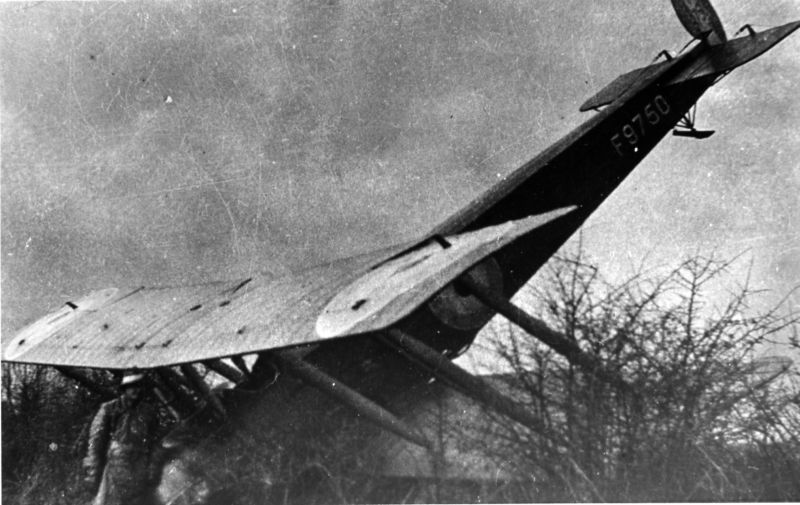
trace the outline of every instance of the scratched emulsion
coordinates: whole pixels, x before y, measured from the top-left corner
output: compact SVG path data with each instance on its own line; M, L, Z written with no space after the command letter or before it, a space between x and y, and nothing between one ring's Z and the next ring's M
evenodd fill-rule
M255 270L276 273L406 240L429 228L582 120L578 105L621 72L649 63L662 48L679 49L687 39L668 2L571 1L561 2L210 2L0 3L2 80L2 338L69 299L100 287L192 283L249 276ZM800 73L797 36L726 80L701 102L700 122L721 131L705 142L666 140L586 225L586 249L604 266L627 268L649 252L657 263L713 247L729 255L751 247L756 284L784 293L800 279L798 220L800 216L800 114L795 86ZM717 3L729 33L746 21L762 27L800 17L800 7L793 1L736 1Z

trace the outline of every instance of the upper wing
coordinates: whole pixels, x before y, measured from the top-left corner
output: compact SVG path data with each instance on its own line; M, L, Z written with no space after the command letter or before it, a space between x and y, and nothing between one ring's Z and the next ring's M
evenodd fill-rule
M361 276L337 294L325 308L317 321L316 330L321 337L329 338L383 329L402 319L465 271L512 241L567 213L576 207L570 207L535 216L448 237L441 241L431 240L414 249L385 262Z
M314 333L314 323L322 308L340 289L355 279L373 265L401 251L409 245L402 245L313 268L297 274L280 277L259 276L230 282L216 282L192 286L102 290L68 304L24 329L5 347L4 360L16 362L111 369L152 368L247 353L305 343L319 339Z
M564 214L567 209L445 238L441 245L433 239L398 246L338 261L284 277L257 276L235 281L206 283L196 286L101 290L67 305L22 330L6 347L4 357L7 361L67 366L118 369L159 367L255 352L381 329L399 321L467 269L515 239Z

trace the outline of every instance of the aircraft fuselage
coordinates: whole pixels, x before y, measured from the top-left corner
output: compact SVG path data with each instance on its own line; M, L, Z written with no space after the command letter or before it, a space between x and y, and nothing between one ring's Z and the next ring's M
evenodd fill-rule
M596 114L433 230L435 234L446 235L472 230L577 204L579 209L514 242L488 260L500 272L503 295L508 298L518 291L676 124L714 82L714 76L670 86L663 86L680 68L691 63L692 52L662 70L618 101ZM396 412L404 411L406 403L412 403L432 376L380 342L375 334L366 334L346 340L323 343L304 359ZM475 323L472 328L457 327L442 318L433 303L426 303L397 325L405 332L431 347L452 357L461 352L473 341L483 324ZM468 294L462 294L476 307L481 303Z
M505 297L512 297L581 225L696 103L702 95L715 81L714 75L667 86L667 82L685 66L691 65L693 57L702 51L702 45L692 51L627 92L623 97L582 124L436 228L433 233L444 235L477 229L569 206L579 206L577 210L520 239L497 253L493 258L502 273L502 289ZM478 331L462 331L442 322L427 303L405 321L405 329L434 348L455 350L468 345Z

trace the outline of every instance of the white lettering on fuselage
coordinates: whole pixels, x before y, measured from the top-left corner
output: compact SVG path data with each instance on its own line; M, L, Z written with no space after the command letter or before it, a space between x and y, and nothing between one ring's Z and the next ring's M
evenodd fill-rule
M619 156L625 156L625 147L629 146L631 151L638 152L638 145L649 133L651 129L650 126L658 125L669 113L671 109L669 104L665 98L659 94L654 97L652 101L648 103L644 106L642 111L634 115L630 121L624 124L618 132L611 136L610 141Z

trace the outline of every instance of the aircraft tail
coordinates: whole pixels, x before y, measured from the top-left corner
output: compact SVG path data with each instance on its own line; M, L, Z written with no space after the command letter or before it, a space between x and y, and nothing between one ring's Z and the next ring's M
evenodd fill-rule
M759 56L777 44L800 27L800 22L793 22L757 33L750 28L747 35L708 47L699 47L679 58L675 58L631 71L618 77L581 105L580 110L585 111L613 103L627 91L643 81L653 78L661 80L662 86L673 86L691 80L703 78L713 78L731 71ZM682 3L677 0L673 0L673 4ZM686 0L686 4L692 3Z

